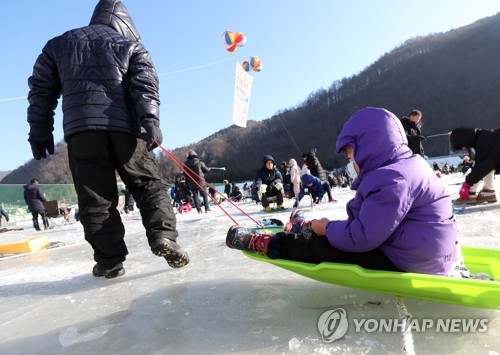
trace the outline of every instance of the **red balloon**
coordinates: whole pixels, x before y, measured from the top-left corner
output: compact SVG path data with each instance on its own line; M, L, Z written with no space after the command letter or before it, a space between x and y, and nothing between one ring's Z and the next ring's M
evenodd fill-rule
M234 42L239 46L243 46L246 42L246 36L241 32L237 32L234 36Z
M235 42L234 44L226 46L226 50L230 52L234 52L237 48L237 44Z

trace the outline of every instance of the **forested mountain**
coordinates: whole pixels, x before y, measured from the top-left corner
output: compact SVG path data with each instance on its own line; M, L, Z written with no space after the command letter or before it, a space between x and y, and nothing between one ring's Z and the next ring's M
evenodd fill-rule
M222 130L193 145L175 149L171 152L183 162L189 149L194 149L208 166L226 166L225 177L237 181L253 178L264 154L272 154L278 163L294 158L301 164L301 154L315 147L324 168L329 169L346 164L345 158L334 154L335 141L345 121L357 110L369 106L386 108L401 117L409 113L412 108L423 110L423 134L427 136L444 133L461 126L487 128L500 127L500 106L497 101L500 96L500 13L455 30L411 39L384 55L357 75L332 82L331 87L318 89L296 107L285 108L271 117L259 122L249 121L247 128L232 126ZM3 179L1 183L25 183L29 177L36 176L45 183L56 183L71 182L64 143L60 143L56 149L57 154L46 160L29 162L13 171ZM448 137L430 137L423 142L426 155L431 156L448 154ZM162 152L158 158L159 167L164 177L169 180L181 170ZM223 175L219 173L207 177L211 181L219 181Z

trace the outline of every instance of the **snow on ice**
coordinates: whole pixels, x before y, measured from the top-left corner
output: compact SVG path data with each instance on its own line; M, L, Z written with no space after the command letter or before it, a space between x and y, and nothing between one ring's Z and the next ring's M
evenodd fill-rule
M11 242L42 235L64 246L25 255L3 256L0 261L0 354L229 354L368 354L402 353L400 333L355 332L350 328L344 337L328 344L323 341L316 322L323 312L342 306L351 318L398 318L398 313L394 296L368 292L314 281L265 263L256 262L225 246L225 234L233 222L215 205L207 215L194 212L178 215L179 244L189 252L191 263L183 269L171 269L162 258L155 257L149 250L141 221L135 216L123 215L129 254L125 263L126 275L115 279L94 278L91 273L94 263L91 250L84 240L81 224L73 223L47 231L36 232L27 224L24 230L0 234L0 242ZM412 334L416 353L497 354L500 347L500 311L465 307L405 298L406 307L415 318L434 318L488 319L488 331L481 333L439 333L432 330ZM457 215L460 243L466 245L500 249L500 203L465 208L465 213ZM336 188L332 191L338 203L322 203L306 213L306 217L315 218L326 217L340 219L345 218L345 204L355 193L348 189ZM463 177L458 174L441 178L453 197L457 196ZM239 206L255 219L269 218L260 205L246 203ZM253 226L252 222L234 207L226 203L222 204L241 225ZM274 213L271 217L287 220L293 201L285 200L286 211ZM500 192L500 184L497 178L496 187Z

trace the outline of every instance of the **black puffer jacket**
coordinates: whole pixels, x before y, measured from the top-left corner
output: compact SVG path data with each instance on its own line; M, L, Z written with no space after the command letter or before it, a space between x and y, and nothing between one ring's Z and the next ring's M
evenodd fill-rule
M210 168L207 167L204 162L199 159L196 154L189 154L185 163L185 164L189 169L187 174L185 174L186 180L188 184L189 189L191 190L199 188L197 184L201 185L202 187L206 186L204 179L205 174L209 172ZM191 180L194 179L196 183Z
M310 152L308 153L304 153L303 155L304 161L306 164L312 175L318 178L323 182L324 182L328 181L324 170L319 160L314 152Z
M127 133L140 136L140 120L147 118L159 119L159 98L158 77L149 54L141 43L139 35L126 9L119 0L101 0L96 7L89 25L69 31L48 41L34 66L33 74L28 81L30 89L29 96L28 120L32 131L53 132L54 112L59 97L63 93L63 124L65 140L74 133L92 130L101 130Z
M465 180L467 184L472 185L477 183L485 176L493 170L498 174L500 173L500 129L492 130L488 130L469 128L457 128L452 131L450 137L450 142L453 149L458 150L462 149L464 147L475 149L474 165Z
M415 123L411 121L405 116L400 120L407 136L408 144L409 148L411 149L414 154L418 154L424 157L424 150L421 142L423 137L421 134L421 123Z
M42 203L47 201L42 190L40 185L35 183L31 183L24 186L24 199L27 205L28 205L28 209L32 212L37 211L44 211L45 207Z
M277 167L276 167L274 158L270 155L264 155L262 161L263 167L258 170L255 178L255 182L257 191L263 183L268 186L272 186L278 183L282 183L282 177L281 173ZM273 163L273 168L269 170L266 166L266 162L270 159Z

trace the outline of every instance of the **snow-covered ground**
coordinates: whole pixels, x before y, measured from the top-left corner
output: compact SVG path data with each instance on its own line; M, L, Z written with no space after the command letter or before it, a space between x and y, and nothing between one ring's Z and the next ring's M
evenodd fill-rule
M403 352L400 332L356 332L351 323L345 337L329 343L324 342L318 328L318 320L322 313L339 308L345 309L349 319L398 319L396 297L317 282L265 263L257 262L225 246L226 231L233 223L218 207L212 207L212 212L201 215L192 212L178 216L179 244L190 253L190 265L178 270L169 268L164 259L155 257L149 250L141 222L136 216L123 216L129 253L125 276L110 280L92 277L91 272L94 263L91 250L84 240L81 224L74 223L47 231L36 232L27 224L24 231L11 231L0 235L0 242L11 242L44 235L52 242L66 245L34 253L0 258L0 354L299 354L399 354ZM429 329L424 332L412 332L415 351L419 354L498 354L500 347L500 311L465 307L405 298L406 307L415 319L488 319L487 331L447 333ZM465 245L500 249L500 203L467 208L463 214L457 214L460 241ZM345 203L355 194L348 189L334 188L333 193L339 203L321 204L306 213L307 217L326 217L340 219L345 217ZM272 217L258 205L247 203L239 206L256 220ZM456 198L463 176L444 176L442 182L447 185L451 194ZM252 226L252 222L242 213L226 202L222 206L242 225ZM291 209L271 215L284 221ZM286 200L285 207L291 207L294 201ZM500 192L500 179L496 179L496 189Z

